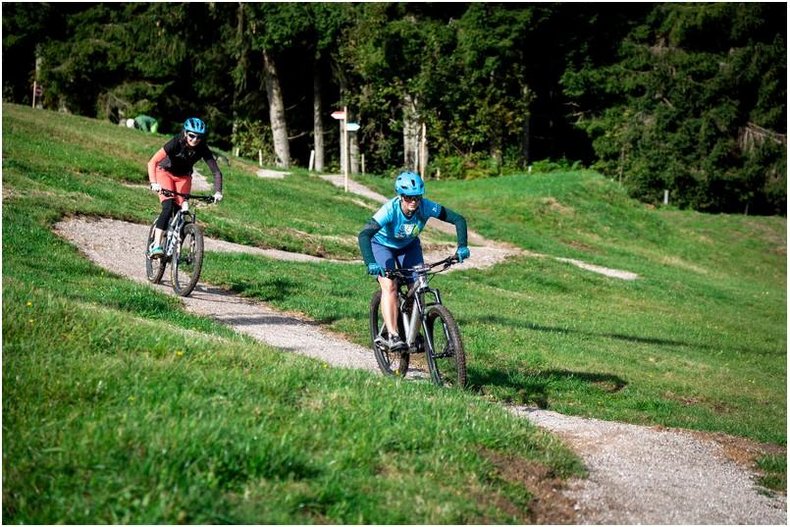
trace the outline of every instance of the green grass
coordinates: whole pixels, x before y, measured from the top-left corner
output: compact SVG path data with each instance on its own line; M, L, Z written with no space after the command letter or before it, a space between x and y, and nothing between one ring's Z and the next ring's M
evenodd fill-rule
M475 231L551 257L522 257L489 269L449 273L433 280L462 327L472 387L466 394L440 390L425 382L399 382L370 373L328 368L319 362L273 350L210 320L185 313L176 299L97 268L50 230L57 221L75 214L149 223L159 203L145 188L147 159L166 139L83 118L3 105L3 516L7 523L528 523L532 494L501 465L545 465L540 471L562 477L582 471L578 461L560 443L491 402L518 402L598 418L726 433L786 446L786 220L647 209L628 199L619 187L592 172L557 173L470 181L428 182L428 196L464 214ZM226 201L199 214L208 235L231 241L347 260L357 259L356 234L376 207L300 170L282 181L257 178L254 165L234 158L224 169ZM202 280L307 316L361 344L366 344L367 302L375 287L360 264L283 262L249 255L208 253ZM639 273L641 279L631 282L608 278L552 259L558 255ZM761 459L767 486L786 489L786 455ZM361 181L389 196L390 179L359 177Z
M125 312L53 296L41 290L6 283L4 290L4 518L13 523L408 523L418 519L427 523L519 522L520 518L495 507L495 498L520 506L529 503L529 491L510 486L485 452L497 451L515 458L547 462L559 476L579 471L575 461L544 435L510 417L497 408L420 383L395 383L364 372L330 369L316 361L273 351L238 337L186 330ZM466 503L469 492L484 496L482 503ZM423 498L415 508L414 496Z

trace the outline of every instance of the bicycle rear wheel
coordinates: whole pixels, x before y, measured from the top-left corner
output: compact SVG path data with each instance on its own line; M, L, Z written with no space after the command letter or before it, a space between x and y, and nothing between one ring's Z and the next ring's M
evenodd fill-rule
M373 296L370 305L370 324L371 342L375 357L379 367L384 374L405 377L409 366L409 353L390 352L386 346L379 342L383 340L385 343L389 336L388 331L381 315L380 309L381 299L381 291L377 291Z
M194 223L188 223L183 226L180 245L176 249L172 257L171 270L174 291L181 296L188 296L194 289L199 279L202 266L204 247L202 231L199 226Z
M146 255L146 275L148 280L153 283L156 284L160 283L165 271L167 260L163 257L154 259L150 258ZM146 245L146 253L150 247L154 240L154 234L156 223L155 221L150 228Z
M426 342L425 346L426 356L432 379L435 384L443 386L464 388L466 384L467 378L465 354L459 328L453 317L447 308L442 305L436 305L428 307L426 319Z

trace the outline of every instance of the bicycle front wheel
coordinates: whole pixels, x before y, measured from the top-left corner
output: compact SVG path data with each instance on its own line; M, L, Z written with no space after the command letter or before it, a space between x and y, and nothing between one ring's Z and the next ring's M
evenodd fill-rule
M186 223L182 230L181 242L174 252L171 264L172 281L174 290L179 296L188 296L194 289L199 279L202 266L204 248L202 231L199 226L193 223Z
M467 378L465 354L459 328L453 317L447 308L442 305L429 306L426 317L426 356L432 379L436 385L463 388L466 384Z
M390 352L386 345L389 335L381 313L381 290L374 294L370 304L370 325L371 341L374 354L379 367L385 375L397 375L404 378L408 370L409 362L409 353Z
M146 274L148 280L153 283L156 284L160 283L165 271L167 261L166 258L151 258L146 254ZM156 222L154 222L150 228L146 246L146 253L150 247L154 240L154 231L155 233Z

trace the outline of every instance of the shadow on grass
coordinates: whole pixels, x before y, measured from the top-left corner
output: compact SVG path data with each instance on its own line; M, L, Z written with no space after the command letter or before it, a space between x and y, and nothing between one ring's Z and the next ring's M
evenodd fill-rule
M504 371L500 369L475 369L468 370L470 384L472 389L481 393L498 392L498 398L507 403L534 405L541 409L548 409L550 392L557 392L565 390L581 391L595 393L599 395L615 393L623 389L627 384L625 380L615 375L600 373L578 372L566 370L549 370L526 372L518 372Z
M546 326L525 321L505 317L495 316L476 317L476 319L482 323L496 324L521 328L537 331L567 335L580 335L592 337L599 337L625 341L637 344L647 344L665 346L685 347L707 349L711 349L711 346L694 342L688 342L676 340L652 337L643 337L618 333L599 333L569 328Z
M299 284L295 281L288 278L276 277L257 282L253 281L236 282L232 284L231 289L234 292L264 302L271 302L282 301L291 296L299 290Z

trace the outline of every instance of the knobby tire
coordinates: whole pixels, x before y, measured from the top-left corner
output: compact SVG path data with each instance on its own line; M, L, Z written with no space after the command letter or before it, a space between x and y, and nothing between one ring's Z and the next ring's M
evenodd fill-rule
M381 291L377 291L373 296L370 305L370 323L371 343L377 363L381 371L386 375L397 375L404 378L409 368L409 353L391 352L378 346L375 341L379 334L383 330L383 335L386 339L388 335L383 319L380 312L381 298ZM405 335L402 330L401 328L401 335Z
M426 319L427 332L426 339L433 345L433 354L429 349L427 341L425 347L426 355L433 382L441 386L464 388L467 382L466 359L459 328L452 315L444 305L433 305L428 308Z
M176 248L172 257L171 268L173 288L176 293L181 296L188 296L193 290L197 284L201 273L204 249L204 242L202 232L199 226L194 223L187 223L183 226L180 247Z

